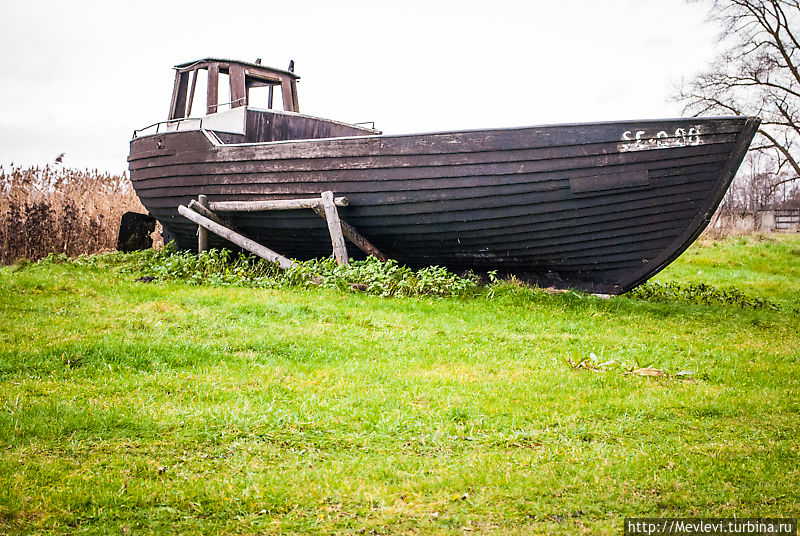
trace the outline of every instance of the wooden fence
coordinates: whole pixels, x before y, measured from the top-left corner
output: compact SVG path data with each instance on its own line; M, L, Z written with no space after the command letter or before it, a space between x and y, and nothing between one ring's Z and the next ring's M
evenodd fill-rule
M783 210L774 210L774 229L777 231L796 231L800 230L800 209L787 209Z

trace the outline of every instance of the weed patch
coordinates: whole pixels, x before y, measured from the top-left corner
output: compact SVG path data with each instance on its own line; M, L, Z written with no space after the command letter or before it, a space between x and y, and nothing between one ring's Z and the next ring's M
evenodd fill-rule
M706 305L732 305L747 309L758 309L779 310L779 305L767 299L749 296L735 287L723 289L702 283L694 283L684 284L672 282L662 283L655 281L649 281L629 291L625 296L645 301L661 303L676 303Z
M140 282L183 282L193 285L230 286L258 288L316 287L344 291L355 291L385 297L429 296L446 297L468 296L476 294L481 284L480 278L472 274L457 275L442 267L434 266L413 270L392 260L383 262L373 257L359 261L352 261L347 265L338 265L333 258L315 259L298 263L286 270L282 270L276 265L259 258L225 250L213 249L197 255L187 251L176 251L168 245L161 250L151 250L126 254L91 256L71 259L65 255L50 255L42 262L59 264L72 263L84 266L116 267L123 273L137 275Z

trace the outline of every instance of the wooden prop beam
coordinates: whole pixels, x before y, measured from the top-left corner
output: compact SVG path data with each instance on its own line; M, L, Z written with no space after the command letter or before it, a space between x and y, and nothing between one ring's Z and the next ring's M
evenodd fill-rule
M208 250L208 230L202 226L198 226L198 255ZM204 209L208 206L207 196L200 194L196 203L196 204Z
M230 212L270 210L311 209L327 222L335 257L339 264L348 264L348 257L344 238L348 239L362 251L366 254L373 256L384 262L389 259L355 228L339 218L337 206L348 206L349 202L346 197L333 197L333 192L327 191L322 193L320 198L242 202L236 201L203 203L204 196L198 196L198 200L192 200L189 204L188 209L218 225L218 226L243 237L230 223L225 221L213 211ZM207 233L206 228L200 225L201 231ZM247 250L259 255L254 250ZM231 241L244 248L241 244ZM332 217L327 217L330 212ZM272 252L275 256L279 254Z
M225 221L221 218L215 213L210 210L205 206L201 205L197 200L193 200L189 202L188 208L190 209L222 226L227 227L237 232L238 232L236 228L228 222Z
M251 212L277 210L312 209L321 205L321 199L317 198L312 198L308 199L273 200L255 201L228 201L210 202L208 208L213 211L218 212ZM337 197L333 199L334 206L347 207L349 203L346 197Z
M337 211L332 192L326 191L321 193L321 201L332 242L334 256L339 265L347 265L349 261L340 219Z
M340 221L342 232L347 239L348 239L362 251L366 254L375 257L383 262L385 262L389 259L379 250L355 228L341 219ZM313 210L321 217L327 221L324 209L320 207L315 207Z
M250 239L228 228L213 221L182 205L178 206L178 212L191 221L205 228L223 238L264 259L278 264L283 270L292 267L295 262Z

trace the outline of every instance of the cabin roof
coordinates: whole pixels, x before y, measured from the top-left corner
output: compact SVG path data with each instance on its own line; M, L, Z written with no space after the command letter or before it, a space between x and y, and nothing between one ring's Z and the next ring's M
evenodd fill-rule
M173 67L179 71L191 68L196 68L210 63L229 64L238 64L253 69L259 69L267 71L270 71L288 76L296 80L301 78L293 72L283 69L276 68L265 65L237 60L218 58L205 58L176 65Z

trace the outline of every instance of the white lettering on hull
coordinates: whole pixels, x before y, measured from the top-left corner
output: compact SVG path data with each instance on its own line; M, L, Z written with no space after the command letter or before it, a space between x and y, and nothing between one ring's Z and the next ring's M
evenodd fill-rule
M697 146L702 144L701 131L699 127L691 127L687 129L677 128L674 132L669 132L662 130L655 133L644 130L627 130L623 132L621 138L622 142L618 146L619 152L624 152L678 147Z

